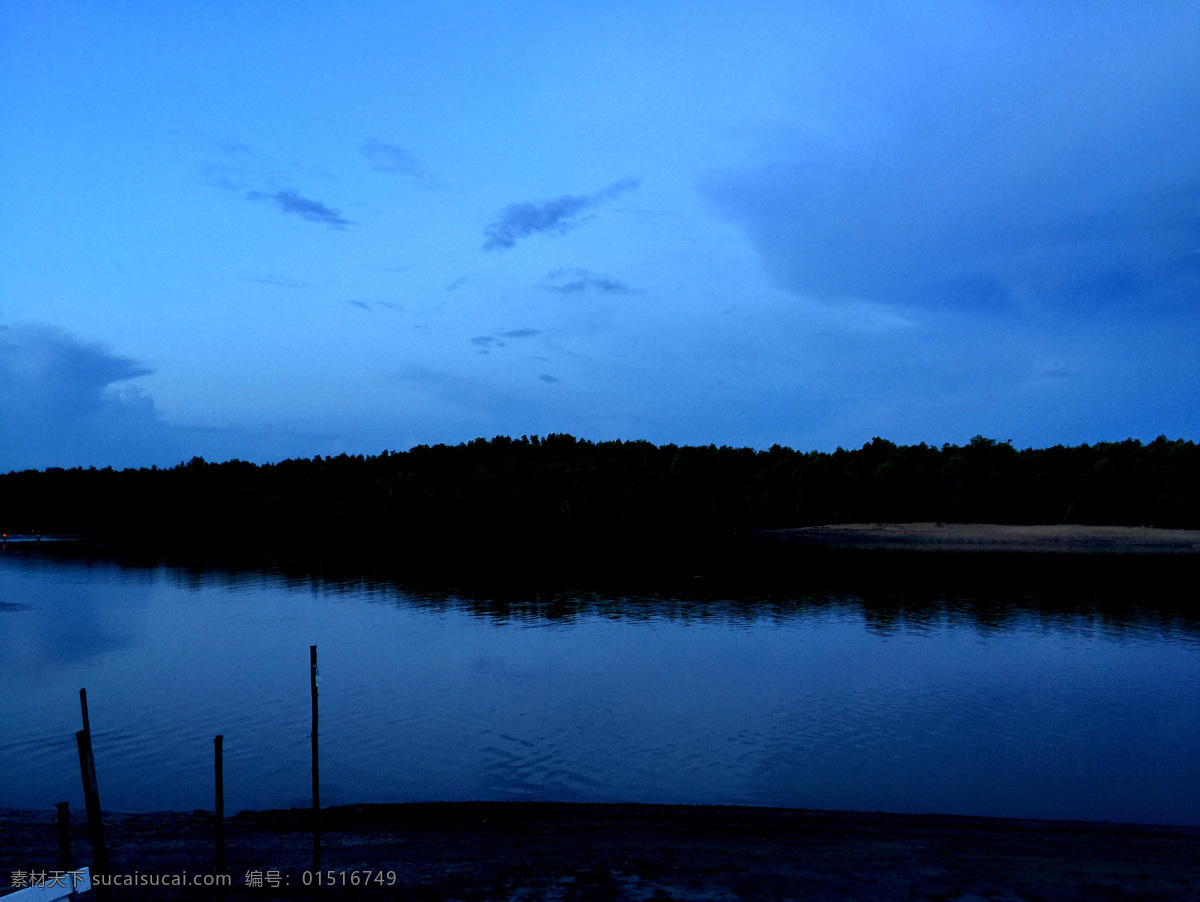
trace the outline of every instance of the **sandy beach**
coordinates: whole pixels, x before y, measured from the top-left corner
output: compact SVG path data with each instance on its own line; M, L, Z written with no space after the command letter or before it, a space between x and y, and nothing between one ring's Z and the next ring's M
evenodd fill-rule
M323 895L331 897L484 900L848 900L1082 900L1086 899L1191 900L1200 895L1200 829L939 816L700 806L480 802L350 806L323 810L322 871L326 876ZM302 896L313 855L308 811L245 812L226 820L227 899L275 899ZM105 815L111 871L118 874L205 874L213 871L213 820L210 812ZM0 816L0 886L8 887L12 871L57 868L53 811L1 811ZM121 887L116 899L215 899L214 890L191 887ZM90 853L80 812L73 815L74 865L88 863Z
M856 550L883 549L902 551L1054 553L1059 554L1200 554L1200 530L1160 529L1152 527L1060 525L1021 525L916 522L912 523L849 523L765 531L758 536L801 545Z

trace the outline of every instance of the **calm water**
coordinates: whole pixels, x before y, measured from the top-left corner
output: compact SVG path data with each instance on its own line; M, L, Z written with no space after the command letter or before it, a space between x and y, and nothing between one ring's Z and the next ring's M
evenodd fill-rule
M497 799L719 803L1200 825L1200 632L1191 621L1136 610L1116 622L1085 612L1048 612L1034 588L1000 604L1003 616L981 618L969 597L867 600L849 591L750 598L562 594L503 597L416 592L363 580L332 582L266 573L237 574L45 559L11 546L0 558L0 806L50 808L61 799L83 806L74 734L80 727L78 689L87 687L102 803L113 810L212 809L212 736L224 734L226 810L309 805L309 645L320 646L322 802Z

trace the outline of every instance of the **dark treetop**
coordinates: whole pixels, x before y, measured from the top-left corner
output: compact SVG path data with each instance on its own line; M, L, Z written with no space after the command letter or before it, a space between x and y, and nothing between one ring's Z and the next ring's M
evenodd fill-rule
M480 439L458 446L419 446L405 452L289 460L261 466L236 460L215 464L196 458L169 469L52 469L0 475L0 526L6 533L78 534L111 546L313 553L340 549L417 561L435 553L505 558L516 552L550 558L560 555L662 555L680 547L704 548L761 530L840 522L912 522L1070 523L1200 528L1200 445L1165 439L1023 450L978 435L964 446L900 446L877 437L856 451L804 452L777 446L763 452L745 448L657 446L645 441L590 442L565 436Z

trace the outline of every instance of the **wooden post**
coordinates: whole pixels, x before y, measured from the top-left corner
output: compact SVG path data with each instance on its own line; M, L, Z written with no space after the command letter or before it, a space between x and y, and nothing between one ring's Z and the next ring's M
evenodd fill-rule
M56 802L59 848L58 867L59 871L71 871L70 825L69 802Z
M80 688L80 698L82 714L83 729L89 732L89 738L90 736L90 726L86 692L86 688Z
M92 874L108 874L107 856L104 839L94 762L89 731L85 729L76 733L88 821L88 829L93 851ZM103 902L111 902L112 898L111 886L96 886L97 899Z
M312 718L311 743L312 769L313 842L313 870L314 874L320 871L320 817L319 784L318 733L318 681L317 646L313 644L310 648L310 679Z
M223 822L224 804L223 781L223 735L218 735L214 737L215 755L215 810L214 814L215 826L215 868L217 874L224 874L225 870L224 853L224 826Z

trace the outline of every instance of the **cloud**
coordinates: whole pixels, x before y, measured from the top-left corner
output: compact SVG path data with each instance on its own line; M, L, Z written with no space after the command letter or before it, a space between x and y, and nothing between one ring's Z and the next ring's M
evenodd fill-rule
M350 224L350 221L342 217L339 211L333 209L318 201L300 196L297 192L289 190L281 190L272 194L256 191L250 191L245 195L248 200L274 202L282 212L298 216L308 221L326 225L340 229Z
M278 460L315 447L333 447L345 441L286 424L270 423L241 426L187 426L168 422L158 410L151 395L132 381L153 374L152 369L134 358L115 353L104 343L88 341L52 326L24 324L0 326L0 473L31 468L91 466L114 467L172 466L198 455L214 461L235 458L257 461Z
M547 374L543 374L538 376L539 380L545 383L552 384L558 383L561 381L559 379L551 375Z
M763 139L760 164L712 177L703 188L723 212L743 226L775 284L794 293L833 300L857 299L966 310L1002 310L1019 306L1090 309L1127 305L1168 307L1192 304L1200 271L1200 175L1193 152L1200 143L1200 20L1188 7L1101 5L1084 17L1059 5L964 5L951 14L923 7L882 17L874 32L836 54L842 68L828 77L839 89L837 112L822 111L819 83L795 116L807 126L784 138Z
M240 195L247 200L257 203L272 203L282 212L312 222L340 229L352 224L341 212L317 200L303 196L294 189L259 190L253 186L265 184L275 185L292 179L287 176L281 176L281 163L238 143L227 143L216 148L218 160L201 165L201 178L214 187Z
M102 406L104 389L113 384L148 375L153 371L131 358L114 355L103 344L81 342L62 330L46 326L24 326L0 328L0 385L4 390L4 397L11 403L65 405L78 412L91 412Z
M504 208L486 228L484 250L508 249L514 247L518 240L539 233L554 235L564 234L578 225L579 215L640 186L640 179L626 177L593 194L580 196L566 195L545 202L512 204Z
M481 353L486 353L489 349L497 347L505 347L507 342L501 339L521 339L530 338L542 334L541 330L529 328L522 328L498 333L491 335L478 336L470 339L471 343L482 349Z
M424 396L434 402L435 419L424 427L425 432L444 438L448 434L459 433L463 439L486 434L519 433L518 423L531 432L553 432L554 424L564 422L557 412L547 407L545 397L531 389L529 395L495 384L490 380L412 364L390 376L395 382L408 388L417 396Z
M171 436L156 414L151 398L128 382L153 372L135 359L114 354L104 344L84 342L59 329L47 326L0 326L0 471L28 467L118 464L128 460L136 445L141 453L160 452L172 445Z
M404 311L404 306L392 302L384 301L367 302L355 299L346 299L338 303L353 307L373 314L383 310L390 311L394 313L400 313Z
M152 369L134 358L115 353L104 343L89 341L45 324L0 325L0 473L31 468L91 466L114 468L175 465L198 455L210 460L241 459L262 462L311 453L313 449L346 450L345 435L315 431L309 423L267 422L235 426L181 425L164 418L150 394L132 381L153 374Z
M371 169L383 173L404 176L412 183L421 187L432 188L441 188L441 181L428 170L408 151L401 147L375 140L363 144L362 151Z
M584 269L557 269L547 274L538 285L544 289L562 294L572 294L590 291L617 295L633 293L634 289L619 281L593 273Z

